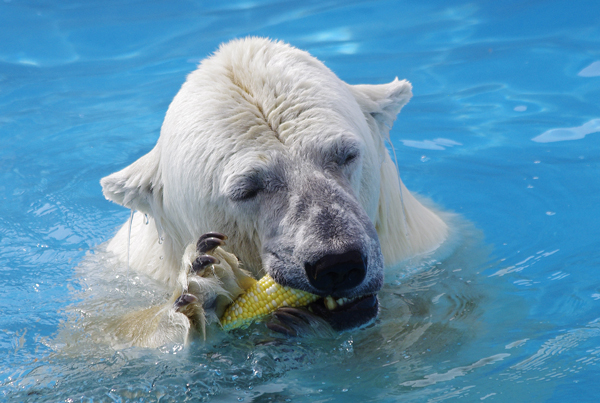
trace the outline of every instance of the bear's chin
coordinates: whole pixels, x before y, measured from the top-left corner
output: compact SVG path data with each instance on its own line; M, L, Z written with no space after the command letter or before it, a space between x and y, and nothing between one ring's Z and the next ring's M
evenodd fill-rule
M311 312L325 320L334 330L339 331L350 330L360 328L368 325L374 322L378 314L379 306L378 298L376 294L371 294L359 297L350 302L347 302L342 305L338 305L332 309L328 308L325 299L320 299L309 305L308 308Z

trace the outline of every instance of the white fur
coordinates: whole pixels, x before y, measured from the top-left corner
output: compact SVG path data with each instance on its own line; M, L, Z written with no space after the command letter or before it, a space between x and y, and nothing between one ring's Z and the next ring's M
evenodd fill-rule
M397 80L381 85L347 85L320 62L308 54L286 44L259 38L247 38L226 43L211 57L203 61L197 70L190 74L168 109L157 144L149 153L122 170L101 180L105 198L136 211L131 232L129 263L132 268L164 283L178 295L186 286L190 263L183 260L188 245L193 244L204 232L221 231L230 237L226 249L238 257L246 269L256 276L262 275L260 226L255 222L252 211L231 203L227 196L237 179L248 174L248 170L268 169L268 162L278 157L299 161L313 154L323 153L325 148L341 139L349 139L361 145L361 165L349 174L349 180L356 197L376 228L386 266L392 266L409 257L435 249L444 241L448 232L446 224L433 212L421 204L402 184L385 145L397 114L412 96L410 82ZM152 335L138 340L139 345L159 345L174 327L176 335L165 339L186 339L189 329L181 317L174 321L172 311L166 308L166 319L134 319L135 326L144 327L142 321L149 321ZM107 247L125 262L127 258L128 224L125 224ZM233 297L241 291L231 283L215 293ZM222 281L217 275L211 281ZM149 216L147 225L143 215Z

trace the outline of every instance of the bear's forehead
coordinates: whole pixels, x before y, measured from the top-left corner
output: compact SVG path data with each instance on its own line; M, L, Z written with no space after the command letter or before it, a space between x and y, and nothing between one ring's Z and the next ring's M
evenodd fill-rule
M285 45L258 42L246 49L239 44L229 45L202 63L198 69L189 76L170 106L161 131L161 158L168 166L181 166L181 170L196 164L214 168L214 172L220 172L224 166L232 166L232 173L245 165L245 161L255 164L261 161L272 161L274 152L279 159L319 163L343 144L365 145L370 146L373 141L363 113L348 86L320 62L307 53Z
M325 165L340 158L341 155L347 155L351 153L360 153L364 146L362 139L350 133L344 132L338 132L325 136L319 136L300 138L296 141L291 141L281 142L271 134L265 134L256 138L240 142L232 139L224 147L220 147L219 153L224 155L225 167L230 167L232 172L238 172L243 167L261 167L270 171L274 166L287 167L298 167L305 164L314 165Z
M202 63L198 70L188 77L188 93L197 100L200 119L207 128L212 128L211 135L225 138L230 137L236 142L257 140L257 144L270 144L273 140L294 148L342 133L356 133L365 130L364 118L356 101L346 85L322 63L305 52L280 43L259 41L250 43L240 42L230 44Z

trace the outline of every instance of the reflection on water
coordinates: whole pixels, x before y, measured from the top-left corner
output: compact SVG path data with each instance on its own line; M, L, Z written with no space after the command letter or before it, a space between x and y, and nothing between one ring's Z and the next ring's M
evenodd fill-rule
M551 129L531 139L536 142L543 143L562 141L583 139L586 135L594 133L600 132L600 119L594 119L578 127L567 128Z
M433 140L424 140L420 141L412 140L400 140L404 146L412 147L416 148L434 150L444 150L448 147L461 146L462 144L457 142L453 140L442 138L437 138Z
M593 77L600 76L600 61L595 61L583 69L578 73L579 76L584 77Z

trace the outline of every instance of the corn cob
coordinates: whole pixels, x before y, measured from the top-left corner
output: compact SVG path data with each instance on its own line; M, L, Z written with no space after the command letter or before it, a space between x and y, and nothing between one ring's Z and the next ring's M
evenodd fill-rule
M318 296L310 293L277 284L269 275L265 275L235 300L226 310L221 319L221 323L225 331L240 327L247 327L255 320L260 318L274 311L281 306L298 307L305 306L318 299Z

